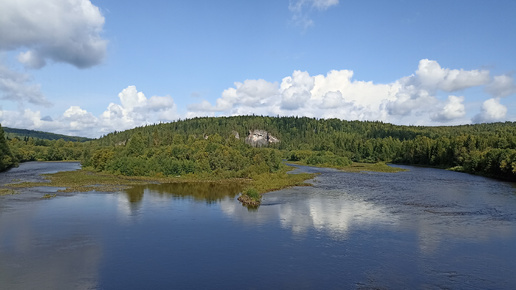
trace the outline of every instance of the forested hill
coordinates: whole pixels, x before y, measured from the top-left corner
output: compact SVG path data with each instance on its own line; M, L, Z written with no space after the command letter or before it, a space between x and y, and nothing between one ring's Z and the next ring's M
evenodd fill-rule
M57 134L46 132L39 131L24 129L20 129L4 127L3 129L5 134L5 137L9 139L17 138L22 140L28 138L40 139L45 140L57 140L62 139L65 141L80 142L84 142L90 140L89 138Z
M173 176L191 173L235 177L248 177L258 173L273 172L281 168L281 158L316 165L342 167L354 162L388 162L446 168L508 180L516 181L516 123L512 122L441 127L401 126L377 122L347 121L336 119L320 119L301 117L234 116L230 117L203 117L141 127L121 132L114 132L95 140L84 142L85 138L50 140L37 139L45 136L64 137L60 135L45 133L39 137L7 138L7 148L11 150L3 157L18 162L34 160L81 160L85 166L91 166L100 171L107 171L127 175L158 175ZM264 130L254 133L274 141L261 148L253 148L243 141L255 130ZM6 135L13 134L13 129L6 128Z
M123 146L136 134L141 138L147 149L180 144L190 144L195 140L205 139L211 136L219 136L226 140L235 139L236 132L240 137L240 143L248 135L250 130L261 129L268 131L271 135L279 139L280 143L270 144L269 147L281 150L290 160L319 161L323 163L340 157L357 162L375 162L382 161L447 168L516 181L516 123L512 122L470 125L433 127L415 126L400 126L378 122L346 121L335 119L321 119L297 117L234 116L236 117L203 117L162 124L151 125L126 131L108 134L97 141L99 146Z

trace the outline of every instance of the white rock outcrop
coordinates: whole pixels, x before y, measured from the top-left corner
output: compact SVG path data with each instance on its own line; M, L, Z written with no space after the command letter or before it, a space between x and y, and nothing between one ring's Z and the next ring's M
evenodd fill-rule
M270 144L279 143L280 141L279 139L269 134L267 131L258 129L256 130L250 130L248 135L245 140L245 143L250 145L254 147L258 147L267 146Z

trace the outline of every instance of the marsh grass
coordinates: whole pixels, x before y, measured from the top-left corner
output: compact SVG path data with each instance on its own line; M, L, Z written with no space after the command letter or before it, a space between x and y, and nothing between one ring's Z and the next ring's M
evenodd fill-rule
M311 184L304 181L314 178L316 174L301 173L297 174L288 174L286 173L293 168L287 168L287 169L274 173L266 173L253 176L249 184L260 193L264 193L272 191L278 190L289 187L298 186L311 186Z
M310 165L305 163L301 161L287 161L290 163L299 165L319 167L328 168L332 168L347 172L361 173L362 172L378 172L393 173L407 171L406 169L399 168L390 166L385 163L381 162L375 163L364 163L354 162L349 166L335 166L328 164L314 165Z
M114 192L129 188L135 185L164 182L166 181L170 181L170 179L160 178L152 178L130 177L96 172L92 170L84 169L79 170L60 172L52 174L46 174L42 175L48 180L44 182L25 182L6 185L11 188L18 188L37 187L41 186L46 187L64 187L58 192L84 192L91 191Z
M339 169L346 172L377 172L394 173L406 171L408 170L396 167L394 167L390 166L385 163L381 162L377 163L354 163L350 166L345 167L341 168L337 168Z
M82 169L74 171L67 171L50 174L44 174L46 181L42 182L30 182L16 183L7 185L7 189L0 189L0 194L10 194L17 188L44 187L62 187L58 192L86 192L90 191L109 192L114 192L128 189L136 185L171 183L201 182L220 183L241 183L245 186L255 188L259 193L263 193L280 189L291 186L310 185L303 182L308 179L313 178L314 174L287 174L286 172L294 168L286 167L275 173L258 174L249 179L239 179L237 178L227 179L215 176L199 175L195 175L191 174L178 177L142 177L126 176L99 172L89 169Z
M285 167L276 173L266 173L253 175L246 188L238 199L244 205L251 209L257 209L261 202L263 194L269 192L295 186L311 186L311 184L304 181L314 178L316 174L301 173L299 174L287 174L287 172L293 169L292 167Z

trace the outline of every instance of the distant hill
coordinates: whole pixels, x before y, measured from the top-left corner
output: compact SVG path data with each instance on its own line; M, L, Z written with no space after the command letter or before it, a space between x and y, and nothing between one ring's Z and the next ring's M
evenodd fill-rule
M63 139L64 141L83 142L91 140L90 138L82 137L72 136L57 134L46 132L32 130L3 127L5 137L10 139L18 137L16 138L22 139L26 137L30 138L31 137L35 139L56 140Z

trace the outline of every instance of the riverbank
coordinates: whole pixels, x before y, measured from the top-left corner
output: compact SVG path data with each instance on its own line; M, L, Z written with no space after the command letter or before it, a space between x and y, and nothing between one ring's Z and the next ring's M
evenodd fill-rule
M316 165L308 164L304 162L300 161L287 161L290 163L298 165L318 167L323 168L331 168L346 172L358 173L363 172L376 172L393 173L407 171L406 169L395 167L390 166L384 162L372 163L366 163L354 162L348 166L335 166L327 164Z

